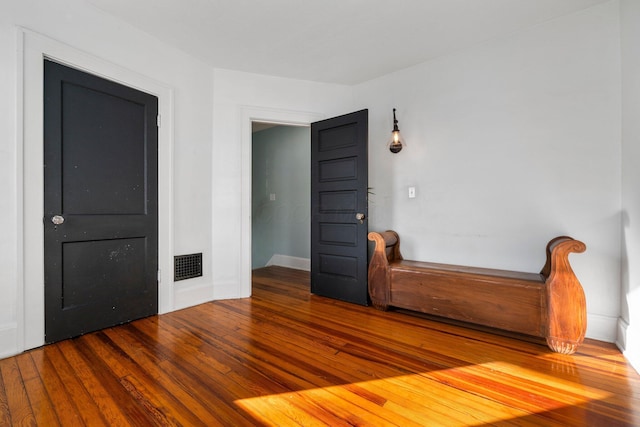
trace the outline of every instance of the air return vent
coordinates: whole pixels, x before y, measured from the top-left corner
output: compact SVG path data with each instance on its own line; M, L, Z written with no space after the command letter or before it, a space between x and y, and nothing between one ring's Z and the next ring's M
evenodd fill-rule
M202 276L202 253L195 253L197 254L182 255L174 257L174 280L178 281Z

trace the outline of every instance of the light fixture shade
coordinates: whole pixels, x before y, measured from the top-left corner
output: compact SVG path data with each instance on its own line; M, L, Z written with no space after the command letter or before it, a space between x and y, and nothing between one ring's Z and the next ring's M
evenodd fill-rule
M394 125L392 133L387 145L390 151L395 154L401 151L405 144L404 138L402 136L398 127L398 121L396 118L396 110L394 107L393 112Z
M392 133L391 137L388 142L388 147L391 152L395 154L402 150L405 144L404 138L402 136L399 130L393 130Z

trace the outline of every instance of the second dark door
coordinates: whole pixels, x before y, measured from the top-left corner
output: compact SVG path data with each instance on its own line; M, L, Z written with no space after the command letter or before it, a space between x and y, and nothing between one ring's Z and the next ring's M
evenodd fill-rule
M368 109L314 123L311 127L312 148L311 183L311 293L364 305L368 304L367 271L367 231L367 213L368 158L367 154L368 134Z

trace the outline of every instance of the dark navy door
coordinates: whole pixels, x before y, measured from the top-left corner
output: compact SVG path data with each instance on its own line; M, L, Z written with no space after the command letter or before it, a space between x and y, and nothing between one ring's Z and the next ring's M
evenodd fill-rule
M367 213L368 159L368 109L318 122L311 124L312 143L311 190L311 293L364 305L368 304L367 275Z
M50 343L157 313L158 305L158 288L157 284L158 256L157 122L158 102L156 97L105 79L46 60L45 65L44 98L44 180L45 342Z

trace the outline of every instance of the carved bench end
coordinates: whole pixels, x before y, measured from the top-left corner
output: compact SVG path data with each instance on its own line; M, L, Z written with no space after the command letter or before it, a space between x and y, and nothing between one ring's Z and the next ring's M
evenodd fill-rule
M548 260L543 272L548 274L546 278L548 314L547 344L551 350L564 354L572 354L584 340L587 324L586 297L583 289L572 269L568 258L570 253L580 253L586 251L586 245L582 242L566 236L561 236L551 241L548 246Z

